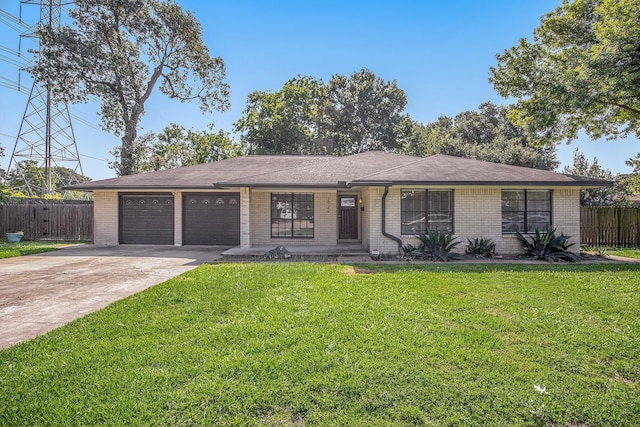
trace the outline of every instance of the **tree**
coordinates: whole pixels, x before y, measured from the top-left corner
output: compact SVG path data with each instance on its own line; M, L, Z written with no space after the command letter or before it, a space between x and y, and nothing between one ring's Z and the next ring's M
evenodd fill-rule
M76 0L74 8L70 9L69 15L73 20L73 26L40 29L41 43L39 59L33 71L35 78L48 84L58 101L71 102L86 102L89 96L96 96L102 100L101 111L102 127L122 138L119 172L124 175L133 173L137 127L144 113L144 106L157 85L164 95L181 101L198 100L202 111L224 110L228 105L228 86L223 82L225 71L223 59L209 56L208 48L203 44L200 24L190 12L184 12L180 6L170 0L144 0L132 1L110 0Z
M414 121L411 124L410 134L407 140L401 149L403 153L416 156L423 157L439 154L453 155L460 156L460 149L456 146L454 138L452 134L453 124L453 118L442 114L436 121L425 124Z
M640 0L564 0L562 5L545 16L534 32L532 41L521 39L518 45L497 56L498 65L491 68L490 80L501 96L518 98L517 107L510 117L520 126L537 135L539 143L549 143L576 138L581 128L592 138L608 137L613 139L631 134L640 135L640 32L637 27L640 14Z
M9 188L6 184L6 172L5 170L0 168L0 203L4 202L6 200L10 193ZM0 145L0 157L4 157L4 147Z
M620 175L618 179L621 183L626 188L629 195L631 196L640 194L640 153L634 158L630 159L625 162L627 166L633 167L632 173Z
M241 140L249 154L318 154L322 151L316 144L319 134L318 129L321 111L326 101L326 86L322 80L311 77L298 76L286 82L278 92L260 91L255 91L248 96L247 105L242 116L234 125L235 131L241 133Z
M611 171L600 166L596 158L591 162L576 148L574 152L573 164L571 167L567 166L563 169L563 173L578 176L615 182L612 187L606 187L581 190L580 195L580 201L582 206L619 206L624 205L628 202L629 192L626 182L613 175Z
M12 193L20 192L32 197L47 197L47 179L44 167L38 167L38 162L33 160L26 160L17 163L15 168L5 175L5 183ZM52 186L55 190L53 196L56 197L61 197L64 192L63 187L68 185L80 183L90 182L91 178L82 175L67 167L56 166L52 168ZM83 198L84 194L73 193L74 198Z
M407 116L403 114L407 101L404 91L397 87L396 81L384 81L366 68L347 77L340 75L334 75L329 82L327 90L328 102L323 114L323 136L334 142L330 150L333 154L345 155L374 150L395 150L399 148L407 135L402 132L407 129L404 122Z
M417 123L414 124L412 135L402 149L404 153L420 156L426 156L436 154L443 154L514 165L547 170L554 170L558 165L555 152L555 146L535 146L529 139L524 131L511 123L507 118L511 107L495 105L489 101L480 105L477 111L467 111L460 113L453 118L442 116L436 121L425 125Z
M225 131L212 132L188 130L185 134L185 128L171 123L160 134L148 133L137 138L133 146L134 160L132 166L133 173L141 173L155 171L211 162L239 156L244 154L240 146L234 143ZM120 148L116 147L112 150L115 160L109 162L109 167L115 170L117 175L121 176Z
M235 130L241 133L241 139L250 154L317 154L344 155L373 150L396 150L407 135L406 116L402 114L406 104L406 97L395 81L387 82L377 77L370 70L362 70L349 76L334 75L326 85L321 79L299 76L290 80L277 92L256 91L249 95L243 117L235 123Z

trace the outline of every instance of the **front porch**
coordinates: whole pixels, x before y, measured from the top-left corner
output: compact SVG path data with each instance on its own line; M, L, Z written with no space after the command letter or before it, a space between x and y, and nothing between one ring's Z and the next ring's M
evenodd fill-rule
M357 263L358 259L364 260L370 260L369 254L360 243L340 243L336 245L306 245L302 246L290 245L258 245L247 248L243 248L238 246L222 252L222 259L230 261L247 261L276 260L288 260L318 262L319 261L336 261L346 258ZM291 256L282 257L283 253ZM282 247L286 249L283 251L278 251Z

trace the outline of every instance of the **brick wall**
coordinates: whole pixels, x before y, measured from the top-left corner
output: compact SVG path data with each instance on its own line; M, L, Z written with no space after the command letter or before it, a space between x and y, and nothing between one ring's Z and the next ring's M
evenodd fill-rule
M245 187L240 189L240 247L247 248L251 246L251 233L252 229L251 224L251 218L250 209L252 200L251 199L251 192L249 188Z
M382 254L395 255L399 255L398 243L393 240L386 237L382 234L382 199L384 192L384 188L380 187L372 187L365 193L369 195L364 200L368 211L367 232L370 237L367 249L370 251L377 250ZM386 201L386 226L385 231L394 236L400 237L400 188L390 188Z
M371 248L370 244L371 234L370 232L371 228L370 224L372 219L371 217L374 210L372 203L372 190L369 188L362 188L361 191L361 198L362 196L364 210L361 211L360 220L360 230L361 240L364 247L368 252Z
M522 253L521 244L514 235L503 235L501 228L501 188L454 188L454 234L462 243L457 247L457 252L464 252L468 238L472 240L481 237L493 239L496 243L496 251L502 255ZM362 191L368 208L363 219L363 243L368 250L376 249L385 254L394 255L398 252L397 243L382 235L381 204L384 188L373 188ZM570 242L577 244L572 247L575 252L579 251L580 219L579 189L553 189L552 211L553 226L558 228L556 232L571 236ZM420 242L414 237L401 235L400 187L391 187L386 200L386 231L390 234L401 238L404 244L410 243L415 246Z
M316 191L314 197L314 238L271 238L270 191L242 189L241 193L241 245L245 247L264 244L283 245L335 245L338 240L337 208L338 196L336 189ZM463 243L459 245L459 251L463 252L468 238L484 237L493 239L496 243L497 252L503 254L521 253L520 242L512 235L501 235L501 188L467 188L454 189L454 222L455 234ZM384 187L370 187L352 191L362 195L364 211L360 212L361 238L364 247L370 251L376 249L386 254L394 255L398 253L398 246L396 242L382 235L381 201ZM118 245L118 191L94 191L94 245ZM553 223L558 232L571 236L574 251L579 251L580 223L579 189L553 189ZM391 187L386 202L386 231L390 234L401 238L404 244L409 243L417 245L418 241L412 236L401 236L400 187ZM181 193L176 191L175 204L175 245L182 245L182 220Z
M109 246L118 245L118 220L119 216L118 209L118 195L117 191L94 191L94 245Z
M482 237L492 239L496 244L496 252L501 253L516 253L520 251L519 246L514 246L517 242L514 236L502 236L502 221L501 188L459 188L454 190L454 233L463 242L458 247L458 252L464 252L468 237L472 240Z
M183 219L182 198L182 192L175 192L174 197L174 246L183 246L183 228L182 223Z
M314 191L314 238L271 238L271 191L252 190L250 195L251 203L250 217L251 241L251 246L258 245L335 245L337 241L337 192L334 190ZM306 192L301 190L295 190L290 192ZM279 189L278 192L288 192Z
M563 233L571 237L569 242L576 244L570 248L574 253L579 253L580 243L580 189L573 189L561 188L553 191L552 211L553 217L553 226L557 228L557 233Z

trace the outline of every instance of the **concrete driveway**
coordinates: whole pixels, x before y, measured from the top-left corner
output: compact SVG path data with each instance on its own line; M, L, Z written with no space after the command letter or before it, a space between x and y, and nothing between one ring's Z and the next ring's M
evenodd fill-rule
M183 273L201 264L220 258L220 253L229 247L191 246L186 247L129 245L113 247L97 247L90 245L79 245L65 248L58 251L0 260L0 350L32 338L106 306L111 303Z

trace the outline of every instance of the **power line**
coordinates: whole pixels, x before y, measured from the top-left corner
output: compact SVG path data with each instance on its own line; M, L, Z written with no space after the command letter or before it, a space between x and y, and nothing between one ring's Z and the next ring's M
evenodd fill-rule
M15 90L26 95L29 95L29 91L26 87L18 85L19 84L2 76L0 76L0 85L9 89Z
M2 50L10 54L21 58L21 56L20 52L17 51L0 45L0 50Z
M32 31L36 28L25 23L25 22L4 10L0 8L0 22L4 23L8 27L19 33L26 31Z
M71 120L71 116L67 104L57 104L53 102L53 95L48 85L44 85L34 80L29 96L9 165L7 169L11 170L12 165L17 166L19 161L24 160L35 161L44 172L44 185L31 181L23 174L24 188L28 194L51 194L53 190L52 176L55 172L55 168L64 164L70 164L73 171L80 175L84 175L81 164ZM54 29L60 28L61 18L62 0L20 0L22 14L22 4L38 5L40 9L40 20L38 26ZM74 182L63 182L64 186Z
M26 66L30 65L31 61L27 61L23 59L19 59L4 55L0 53L0 61L5 62L23 69L28 67ZM0 49L4 51L8 51L10 50L3 48L5 47L0 46Z

